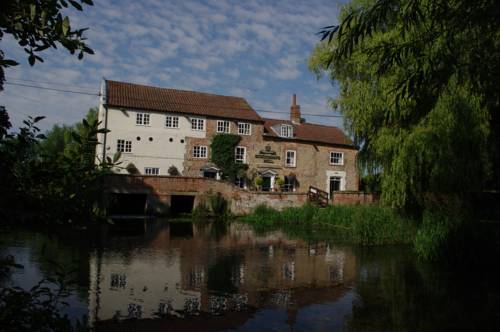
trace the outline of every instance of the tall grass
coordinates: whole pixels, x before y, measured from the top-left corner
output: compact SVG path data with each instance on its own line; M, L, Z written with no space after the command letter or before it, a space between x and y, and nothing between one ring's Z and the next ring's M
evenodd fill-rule
M224 198L221 193L217 193L217 194L208 196L208 199L210 207L210 209L215 219L216 220L220 221L224 221L231 215L230 210L230 206L229 201Z
M353 243L367 245L407 243L411 243L415 237L416 229L413 221L399 215L392 209L375 205L365 206L331 206L321 209L305 203L302 207L293 207L278 211L264 205L257 206L252 214L241 219L251 224L258 230L270 230L279 228L286 232L299 235L302 233L309 236L316 234L318 238L322 236L331 237Z

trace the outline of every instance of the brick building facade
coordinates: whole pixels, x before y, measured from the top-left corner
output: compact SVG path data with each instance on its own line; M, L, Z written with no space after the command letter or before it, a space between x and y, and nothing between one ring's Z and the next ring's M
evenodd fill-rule
M111 156L117 151L122 152L122 169L116 169L118 173L127 173L133 168L138 174L153 175L168 175L172 165L184 176L221 178L221 170L210 161L210 140L219 133L240 134L241 140L235 152L235 159L248 165L246 176L237 180L237 185L244 188L254 187L256 178L260 178L259 189L266 191L282 190L291 191L306 191L311 185L326 191L358 191L357 148L339 128L307 123L301 117L300 108L294 95L290 111L290 120L264 119L242 98L152 87L112 81L104 81L99 116L103 126L110 130L109 134L99 136L100 145L96 156L98 160L107 156ZM284 181L285 185L279 185L278 177Z

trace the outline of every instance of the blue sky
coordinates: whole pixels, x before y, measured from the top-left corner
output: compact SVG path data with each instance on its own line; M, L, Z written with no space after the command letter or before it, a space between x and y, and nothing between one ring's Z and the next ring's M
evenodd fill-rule
M96 53L80 61L64 50L48 50L41 54L46 62L30 67L22 49L12 39L4 38L1 45L7 57L17 59L22 64L6 71L7 82L30 84L89 92L98 92L102 77L136 83L244 97L257 110L289 111L292 93L296 93L304 117L310 122L343 126L340 118L307 116L306 113L333 115L327 104L328 97L336 97L337 89L325 79L319 81L307 68L307 59L319 38L316 33L324 26L335 24L342 1L313 0L305 1L262 1L258 0L238 1L215 0L211 1L116 0L112 1L95 0L95 6L85 8L82 13L69 13L73 27L90 27L87 33L88 43ZM9 110L13 124L17 126L28 115L46 115L41 128L47 128L56 123L70 124L80 120L89 108L98 104L98 97L94 96L60 93L5 84L5 91L0 94L0 103ZM259 112L264 117L287 118L286 114ZM52 82L47 85L18 80Z

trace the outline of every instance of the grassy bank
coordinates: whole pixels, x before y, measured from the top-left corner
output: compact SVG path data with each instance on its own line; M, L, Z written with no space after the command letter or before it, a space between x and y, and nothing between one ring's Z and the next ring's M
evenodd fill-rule
M308 239L336 239L351 243L367 245L413 243L416 232L415 223L410 219L405 218L399 215L391 209L374 205L368 206L331 206L322 209L306 204L301 207L289 208L279 211L263 205L258 206L252 214L241 218L242 221L252 224L257 231L266 231L276 229L280 229L291 235L296 235Z

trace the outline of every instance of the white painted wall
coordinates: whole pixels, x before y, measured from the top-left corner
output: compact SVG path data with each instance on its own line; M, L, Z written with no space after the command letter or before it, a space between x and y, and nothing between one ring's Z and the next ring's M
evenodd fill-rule
M125 167L130 163L134 164L141 174L144 174L144 167L158 167L160 170L160 175L168 175L168 168L173 165L182 173L186 142L186 137L206 138L206 119L201 116L192 116L172 113L130 110L125 109L109 108L108 113L107 128L112 131L107 134L106 147L106 155L112 157L117 152L117 140L122 139L132 141L132 153L122 153L120 166ZM205 121L204 131L191 130L191 117L203 118ZM137 113L146 113L150 114L150 126L136 125L136 117ZM179 128L166 128L165 123L167 115L179 116ZM105 108L100 106L99 117L102 122L101 126L104 127L105 119ZM102 156L102 149L103 145L101 145L97 152L97 157ZM102 144L104 135L100 135L99 139ZM126 170L115 170L120 173L126 173ZM140 140L136 139L140 136ZM184 143L180 142L184 139Z

